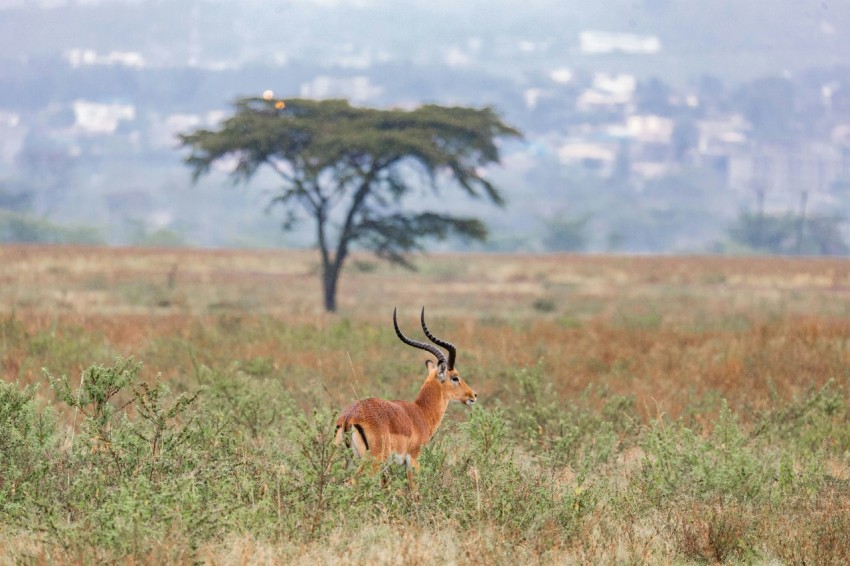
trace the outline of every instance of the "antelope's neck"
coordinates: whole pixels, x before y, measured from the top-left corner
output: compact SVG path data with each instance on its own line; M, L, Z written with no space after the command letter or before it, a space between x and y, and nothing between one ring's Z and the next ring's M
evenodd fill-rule
M447 409L448 403L448 398L444 397L442 389L437 381L429 378L423 385L414 403L421 408L430 429L430 436L432 436L438 428Z

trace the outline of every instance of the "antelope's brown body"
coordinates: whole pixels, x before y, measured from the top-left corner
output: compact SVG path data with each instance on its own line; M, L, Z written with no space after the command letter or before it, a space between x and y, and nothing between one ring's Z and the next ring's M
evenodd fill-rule
M363 447L370 455L382 461L394 454L404 457L418 458L421 447L430 440L440 423L447 407L449 400L443 396L436 378L426 380L415 402L372 398L364 399L351 404L343 410L337 420L337 434L348 433L353 428L362 437ZM360 457L367 455L360 452L360 447L356 441L354 447Z
M439 427L450 401L458 401L471 406L478 396L461 378L454 365L456 351L453 345L433 336L425 323L423 307L422 314L422 326L427 338L449 350L449 358L433 345L411 340L403 335L398 327L395 310L393 314L394 327L399 338L407 344L433 353L439 362L425 361L428 374L414 402L369 398L357 401L347 406L340 414L336 422L336 443L347 442L350 433L350 445L356 458L372 457L374 462L378 463L394 455L406 464L409 483L413 489L412 469L419 467L417 460L422 447L429 441Z

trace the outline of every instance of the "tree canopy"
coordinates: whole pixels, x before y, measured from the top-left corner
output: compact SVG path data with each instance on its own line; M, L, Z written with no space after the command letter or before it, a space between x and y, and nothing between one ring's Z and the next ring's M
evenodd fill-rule
M842 218L836 215L813 215L809 217L792 213L769 215L765 214L742 212L728 230L732 241L759 252L784 255L846 255L850 250L841 233L840 226Z
M500 205L505 201L495 186L482 175L483 167L500 162L498 138L521 136L517 130L503 123L494 110L426 105L412 110L359 108L343 100L280 100L246 97L235 102L235 114L222 122L218 130L200 129L180 136L182 145L192 151L186 159L195 180L211 171L213 164L224 159L236 158L231 175L236 182L248 182L262 167L276 172L282 184L270 203L286 208L285 229L306 218L314 222L322 262L325 309L336 310L336 289L341 270L353 244L369 250L387 260L409 266L405 253L421 248L424 239L443 239L451 235L480 240L486 238L486 227L479 219L453 215L450 198L440 189L455 188L469 196ZM437 199L434 211L408 211L403 205L403 197L425 186L432 190Z

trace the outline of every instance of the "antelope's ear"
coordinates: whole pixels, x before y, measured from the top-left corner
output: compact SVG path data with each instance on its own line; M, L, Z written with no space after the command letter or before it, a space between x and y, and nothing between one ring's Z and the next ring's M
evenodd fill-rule
M444 382L446 378L446 365L442 364L437 365L433 360L429 359L424 362L429 373L435 369L437 369L437 373L436 377L440 383Z

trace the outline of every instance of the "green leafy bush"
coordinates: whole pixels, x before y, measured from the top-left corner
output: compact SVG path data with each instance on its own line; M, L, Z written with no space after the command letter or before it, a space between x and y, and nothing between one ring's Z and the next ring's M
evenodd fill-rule
M77 384L44 371L57 400L56 407L39 402L35 386L0 383L0 534L37 533L41 552L88 562L146 558L172 562L202 561L202 550L240 533L285 553L316 545L345 549L353 533L370 533L371 546L385 544L399 533L423 533L435 528L482 535L480 554L494 560L523 556L555 560L568 556L602 559L616 555L605 540L617 540L636 553L656 535L671 541L664 558L717 562L770 560L808 561L817 556L840 563L849 553L844 485L824 472L824 460L844 455L846 412L841 389L832 384L762 413L748 429L721 398L717 418L699 421L689 414L678 421L659 420L641 426L633 397L610 395L604 387L591 387L567 406L560 404L542 358L532 366L506 369L503 378L515 395L465 410L460 422L448 417L421 455L416 492L410 492L403 466L387 461L377 474L361 473L344 448L334 444L336 407L314 382L303 390L281 385L279 370L265 358L249 358L247 362L216 363L216 353L188 349L190 371L174 381L185 391L172 393L159 377L145 378L141 364L129 358L86 368ZM801 536L802 546L788 546L788 537Z
M43 496L50 492L50 458L57 448L56 423L54 412L49 408L40 409L36 396L37 386L24 387L0 381L0 515L15 524L25 524L33 509L28 504L32 501L41 501Z

